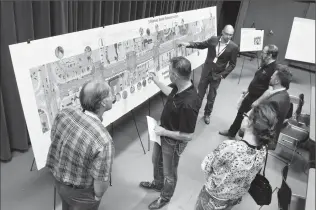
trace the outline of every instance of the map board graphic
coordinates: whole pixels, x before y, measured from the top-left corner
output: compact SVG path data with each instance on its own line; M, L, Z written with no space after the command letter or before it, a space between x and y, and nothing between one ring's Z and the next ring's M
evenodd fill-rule
M82 85L89 80L102 80L109 83L115 102L111 110L105 113L103 117L103 125L107 126L151 97L159 91L158 87L149 79L149 72L154 71L164 84L170 84L169 73L169 60L175 56L185 56L190 60L193 69L198 67L205 62L207 50L200 50L178 47L176 43L178 40L185 41L202 41L216 34L216 7L202 9L154 17L82 31L33 41L29 43L22 43L10 45L10 51L19 91L38 170L45 166L46 158L50 144L50 130L56 114L61 110L68 107L80 109L79 94Z
M257 30L254 28L241 28L240 45L240 52L246 52L257 51L261 51L263 48L263 42L264 34L264 30Z

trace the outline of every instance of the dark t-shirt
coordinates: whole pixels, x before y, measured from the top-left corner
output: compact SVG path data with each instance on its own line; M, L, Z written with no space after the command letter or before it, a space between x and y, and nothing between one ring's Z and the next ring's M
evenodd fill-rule
M260 97L268 88L271 77L275 71L276 66L276 62L275 61L263 67L262 67L256 72L254 77L249 86L248 89L249 94Z
M172 91L167 98L167 101L163 110L161 117L161 126L168 130L173 131L179 131L185 133L194 133L195 128L199 110L199 100L200 100L198 96L197 91L193 85L178 94L176 94L178 90L177 87L171 86L173 88Z

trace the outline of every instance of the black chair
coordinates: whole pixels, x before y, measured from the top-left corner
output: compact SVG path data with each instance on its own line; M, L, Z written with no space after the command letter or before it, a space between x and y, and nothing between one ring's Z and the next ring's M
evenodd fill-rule
M292 191L290 187L289 186L286 181L288 173L289 165L287 165L283 168L282 173L282 182L281 186L278 191L277 194L278 200L278 204L279 210L290 210L290 206L292 195Z
M302 199L306 199L304 197L294 194L292 194L292 191L290 187L287 182L286 183L289 167L289 165L286 165L282 170L282 183L277 193L278 201L278 206L279 210L290 210L290 206L292 198L293 197L297 197Z

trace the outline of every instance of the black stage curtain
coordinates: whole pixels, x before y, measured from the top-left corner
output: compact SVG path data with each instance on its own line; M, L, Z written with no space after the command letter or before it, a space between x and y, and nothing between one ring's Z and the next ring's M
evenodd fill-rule
M12 159L12 150L24 151L28 150L30 143L26 124L13 69L8 45L17 43L49 37L83 30L150 17L196 9L208 7L217 5L221 5L221 2L207 0L201 1L173 1L168 1L15 1L4 1L0 2L0 23L1 33L0 37L1 43L0 65L1 79L0 95L1 127L1 161L8 161Z

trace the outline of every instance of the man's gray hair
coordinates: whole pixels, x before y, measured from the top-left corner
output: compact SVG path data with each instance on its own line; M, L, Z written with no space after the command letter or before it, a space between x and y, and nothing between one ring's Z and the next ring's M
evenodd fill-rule
M109 96L110 91L109 86L104 83L106 82L96 81L89 81L84 84L80 92L79 99L80 99L80 103L84 111L86 110L95 113L100 109L101 103L105 98Z
M189 60L182 56L178 56L180 57L173 57L170 61L171 68L176 70L178 74L184 78L189 80L190 78L192 69L191 68L191 62Z

